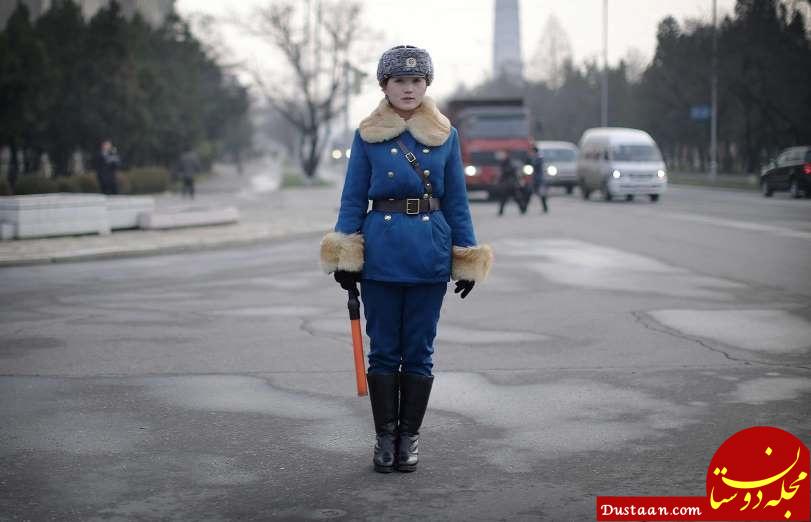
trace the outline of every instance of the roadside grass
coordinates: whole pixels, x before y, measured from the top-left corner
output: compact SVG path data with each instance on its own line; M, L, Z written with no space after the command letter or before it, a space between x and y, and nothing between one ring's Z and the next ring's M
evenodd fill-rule
M739 189L756 191L760 189L757 176L742 174L738 175L730 174L721 174L717 175L715 180L710 180L708 174L704 173L688 173L670 172L668 175L668 182L677 185L684 185Z
M304 175L304 174L300 168L289 163L285 162L282 169L282 176L281 189L296 188L319 187L325 187L332 186L333 183L318 177L310 178Z

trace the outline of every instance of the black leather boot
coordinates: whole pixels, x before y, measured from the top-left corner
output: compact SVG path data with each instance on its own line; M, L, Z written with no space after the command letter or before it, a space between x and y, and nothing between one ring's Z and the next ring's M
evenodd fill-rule
M391 473L395 467L397 435L398 407L399 400L398 391L399 374L379 374L367 373L367 380L377 438L374 450L373 463L375 471L382 473Z
M403 373L400 382L401 391L399 426L399 451L397 469L403 472L411 472L416 470L419 458L419 429L426 411L434 377L428 377L416 374Z

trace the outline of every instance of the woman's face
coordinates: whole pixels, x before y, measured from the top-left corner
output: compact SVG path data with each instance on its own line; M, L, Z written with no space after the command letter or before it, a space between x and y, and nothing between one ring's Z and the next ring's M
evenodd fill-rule
M411 111L416 109L421 104L427 88L426 80L422 77L412 76L404 76L400 77L393 77L388 80L382 90L386 95L391 105L402 111Z

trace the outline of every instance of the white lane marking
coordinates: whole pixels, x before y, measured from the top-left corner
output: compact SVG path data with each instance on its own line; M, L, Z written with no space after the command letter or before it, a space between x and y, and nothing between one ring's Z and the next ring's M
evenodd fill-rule
M500 428L501 432L495 438L481 438L475 442L476 448L488 461L508 471L527 472L535 460L544 456L605 449L656 436L668 430L691 424L700 408L684 406L628 386L616 386L590 379L555 378L534 384L495 384L479 373L441 373L431 399L433 412L427 420L428 430L447 429L446 422L437 421L437 412L451 412L473 420L482 425Z
M149 377L135 381L147 387L150 395L175 406L207 412L228 412L244 414L258 414L317 423L317 427L306 423L291 423L292 437L315 449L354 454L368 446L366 427L354 419L352 406L338 397L311 396L269 385L264 379L244 376L224 375L198 375L177 377Z
M734 402L739 402L758 405L768 402L787 400L794 400L805 394L811 393L811 380L804 378L798 378L780 377L778 378L760 378L745 382L738 385L736 390L731 394Z
M760 352L781 354L788 353L803 353L811 344L811 323L800 317L783 310L698 310L682 309L680 310L661 310L649 312L653 318L664 325L689 335L710 339L729 345Z
M746 286L730 280L697 274L689 270L671 265L646 256L576 240L564 239L537 240L529 242L521 240L508 239L496 242L495 247L501 257L529 258L520 260L528 269L539 273L549 281L576 287L660 294L681 297L729 300L733 299L732 292Z
M799 228L793 228L786 226L769 225L755 222L693 214L682 212L665 211L654 207L648 208L639 204L638 206L629 206L629 211L647 217L653 216L705 224L754 232L768 233L782 237L811 240L811 231L803 231L800 227L811 225L811 204L809 208L809 222L795 221L791 222L797 224ZM765 201L761 199L747 200L746 204L756 203L761 204L766 203L773 207L777 205L794 208L805 203L796 201ZM553 204L564 206L570 203L572 207L580 205L581 201L565 198L559 198ZM719 202L728 202L719 200Z
M706 224L749 231L769 233L780 236L807 240L811 240L811 232L802 231L789 228L750 222L705 216L682 213L668 212L660 213L661 217Z

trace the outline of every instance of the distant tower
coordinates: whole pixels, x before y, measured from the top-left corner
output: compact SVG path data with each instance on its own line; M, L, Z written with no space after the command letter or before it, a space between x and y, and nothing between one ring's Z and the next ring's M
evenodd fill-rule
M523 65L521 49L520 24L520 17L518 0L495 0L494 38L493 59L493 77L506 76L515 80L523 80Z

